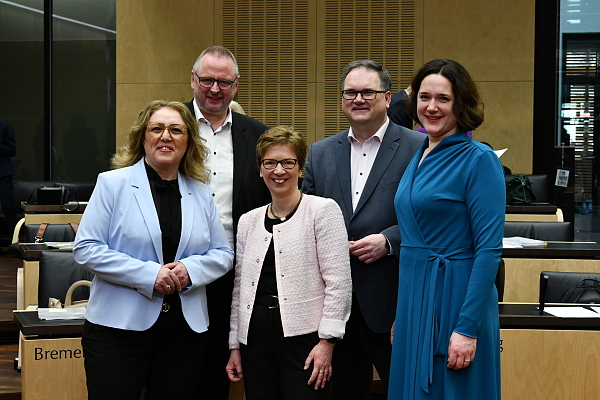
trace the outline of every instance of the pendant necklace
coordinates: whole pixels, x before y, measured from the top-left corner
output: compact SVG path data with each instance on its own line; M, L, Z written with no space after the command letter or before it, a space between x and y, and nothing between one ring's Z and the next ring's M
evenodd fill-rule
M270 209L271 213L274 217L278 219L282 222L286 221L297 209L298 208L303 196L302 191L300 194L300 197L296 205L295 206L286 216L280 217L275 214L273 208L273 203L270 204Z

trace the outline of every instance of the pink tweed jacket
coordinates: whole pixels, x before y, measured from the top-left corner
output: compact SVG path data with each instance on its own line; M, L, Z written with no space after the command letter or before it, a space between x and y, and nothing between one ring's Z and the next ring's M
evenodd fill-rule
M262 265L271 240L274 244L278 294L284 335L290 337L318 331L320 338L343 338L351 307L352 288L347 234L341 210L335 201L311 195L304 195L298 209L290 219L275 226L272 235L264 228L264 218L267 206L260 207L245 214L240 218L237 237L237 258L230 325L229 349L238 349L240 343L247 344L247 335Z

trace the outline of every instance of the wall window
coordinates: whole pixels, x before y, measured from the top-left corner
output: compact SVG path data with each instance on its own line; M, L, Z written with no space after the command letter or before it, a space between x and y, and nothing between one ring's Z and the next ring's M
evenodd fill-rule
M4 60L0 67L0 119L13 124L17 138L17 156L12 160L16 170L15 180L41 180L45 178L63 181L94 181L98 173L109 169L109 161L115 147L115 98L116 0L0 0L0 52ZM44 87L49 78L45 63L44 47L50 39L44 35L44 2L52 1L52 46L51 91L52 113L50 122L46 121ZM44 137L52 138L48 149L44 147ZM51 137L48 131L47 126L51 126Z
M556 131L556 146L572 147L574 155L574 194L578 212L593 211L593 204L597 204L598 186L598 165L596 144L599 131L596 127L596 122L600 116L598 108L600 99L597 95L600 82L599 68L600 56L600 2L573 0L561 0L559 20L559 44L558 102L558 125Z

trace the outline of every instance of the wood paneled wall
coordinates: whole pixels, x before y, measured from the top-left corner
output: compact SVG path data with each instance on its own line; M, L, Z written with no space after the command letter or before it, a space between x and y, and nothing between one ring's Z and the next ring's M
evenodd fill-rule
M131 123L139 112L149 101L159 98L188 101L193 97L189 82L191 66L200 52L210 44L223 44L232 50L238 59L241 78L237 98L248 114L272 126L280 124L291 125L305 134L309 144L347 127L347 122L341 113L339 77L344 66L353 59L370 58L383 63L393 76L394 92L406 87L418 66L434 58L452 58L464 65L479 85L486 105L486 121L474 134L475 139L489 142L496 148L510 148L501 161L515 172L531 173L532 157L534 27L534 0L506 0L502 2L483 0L221 0L162 2L155 0L117 1L117 145L122 144Z

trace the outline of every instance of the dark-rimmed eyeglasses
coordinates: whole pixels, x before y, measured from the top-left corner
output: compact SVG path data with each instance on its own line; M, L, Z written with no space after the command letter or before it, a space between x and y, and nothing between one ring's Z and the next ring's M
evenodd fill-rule
M220 79L216 79L209 77L203 77L199 76L195 71L194 73L196 77L197 77L198 81L202 87L212 88L215 82L217 82L218 87L223 90L231 90L234 84L238 80L237 76L234 80Z
M364 90L360 91L350 90L342 90L342 95L343 99L348 100L353 100L357 98L358 94L361 94L362 99L365 100L371 100L375 99L378 93L385 93L385 91L381 90Z
M278 164L282 164L280 165L285 169L293 169L296 165L298 161L297 159L285 159L281 160L269 159L263 159L262 158L261 163L264 168L268 170L272 170L276 169Z
M167 126L161 123L149 122L147 126L147 131L151 136L158 137L162 136L162 135L166 129L172 138L176 139L180 138L187 133L187 126L179 124L174 124Z

